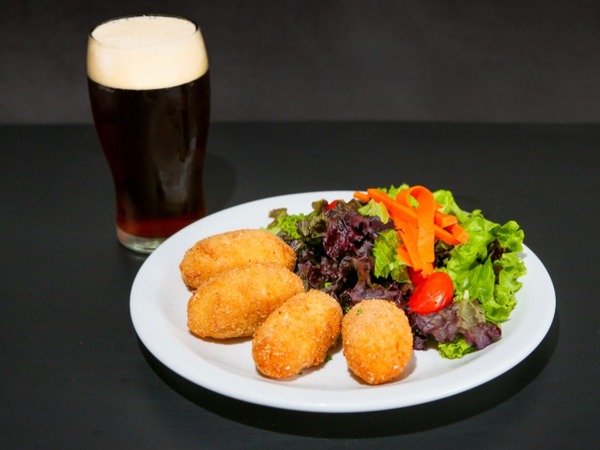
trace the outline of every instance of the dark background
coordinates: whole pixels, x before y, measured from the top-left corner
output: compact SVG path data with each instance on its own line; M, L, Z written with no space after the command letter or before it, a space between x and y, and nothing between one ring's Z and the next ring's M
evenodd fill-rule
M406 0L397 1L185 0L160 1L74 0L2 0L0 19L0 123L91 123L85 80L86 34L93 25L112 16L146 12L165 12L186 15L200 23L208 48L212 80L213 121L366 120L568 123L594 123L600 121L600 1L484 1Z
M175 448L329 449L333 448L572 449L593 448L599 439L600 309L596 279L600 178L600 1L364 1L88 0L0 0L0 333L0 447L12 449ZM411 408L345 415L300 413L252 405L208 391L174 374L142 347L131 324L128 301L132 282L144 259L121 248L115 239L113 195L110 174L91 123L85 75L86 34L94 24L114 16L148 11L180 13L200 23L208 48L212 75L213 117L206 168L207 203L211 212L267 196L312 190L351 189L405 182L453 190L467 209L481 207L494 221L517 220L526 231L526 242L548 267L557 293L557 314L546 338L526 360L492 381L460 395Z

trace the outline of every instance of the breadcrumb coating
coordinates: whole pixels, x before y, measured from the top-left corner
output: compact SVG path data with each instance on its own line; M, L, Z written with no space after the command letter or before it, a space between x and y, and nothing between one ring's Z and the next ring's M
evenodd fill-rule
M343 314L339 302L329 295L317 290L311 290L292 297L272 313L257 330L253 337L252 348L252 355L257 368L265 376L278 379L292 376L297 374L303 369L323 363L326 359L328 350L335 344L340 333Z
M388 382L399 376L411 359L413 354L413 336L407 317L403 311L390 301L379 299L371 299L362 301L349 310L342 321L342 336L344 352L349 370L369 385L374 385Z
M272 233L261 229L242 229L218 234L200 240L187 250L179 266L183 280L189 289L196 289L202 283L220 273L233 268L245 266L258 262L277 264L291 270L295 267L296 255L293 249L280 238Z
M221 339L252 336L260 324L278 307L295 294L305 291L303 281L295 273L284 267L274 264L257 263L234 268L221 273L198 286L188 301L187 314L188 329L197 336Z

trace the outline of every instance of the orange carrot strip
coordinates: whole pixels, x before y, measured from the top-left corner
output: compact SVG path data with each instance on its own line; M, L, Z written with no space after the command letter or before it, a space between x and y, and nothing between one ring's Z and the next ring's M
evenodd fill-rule
M434 222L436 225L442 228L446 228L450 226L458 223L458 219L456 216L449 214L443 213L439 211L435 212Z
M404 189L397 192L395 199L402 204L410 208L412 208L410 201L410 188L406 189Z
M425 277L426 277L432 273L433 273L434 268L434 264L431 262L423 262L423 267L421 271L422 276Z
M435 235L437 238L450 245L454 245L454 246L459 244L462 243L455 238L454 238L451 233L444 229L440 227L436 226L434 229Z
M436 237L437 237L444 242L450 245L451 245L455 246L460 244L461 243L457 238L453 236L451 232L445 229L440 228L436 228Z
M414 186L409 189L409 196L413 197L417 200L418 204L416 208L417 212L418 234L417 241L420 255L423 262L432 263L435 257L434 250L435 235L434 226L434 220L436 205L433 195L428 189L422 186Z
M401 245L397 247L397 252L400 259L407 265L411 267L412 267L412 262L409 254L405 246Z
M465 243L469 240L469 236L467 232L459 225L457 224L452 224L448 229L448 230L459 243Z
M419 252L418 241L418 229L412 224L395 219L394 222L398 230L399 236L407 251L411 261L413 269L420 272L423 268L423 262Z
M369 201L370 199L369 195L365 193L356 191L354 194L354 198L365 203Z

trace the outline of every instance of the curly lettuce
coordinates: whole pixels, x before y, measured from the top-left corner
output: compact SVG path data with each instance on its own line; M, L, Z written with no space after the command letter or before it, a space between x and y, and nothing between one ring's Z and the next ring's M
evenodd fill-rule
M395 281L403 283L409 282L410 278L407 270L407 266L398 256L397 248L400 243L398 233L392 229L381 232L375 240L373 250L374 264L374 275L383 278L390 278Z
M477 299L481 304L487 319L494 323L500 323L506 321L516 304L515 294L523 285L517 280L527 272L523 260L518 256L523 248L524 234L516 222L511 221L503 225L485 219L480 210L474 210L461 224L469 235L469 242L455 247L450 252L450 256L446 262L445 269L454 280L456 297Z

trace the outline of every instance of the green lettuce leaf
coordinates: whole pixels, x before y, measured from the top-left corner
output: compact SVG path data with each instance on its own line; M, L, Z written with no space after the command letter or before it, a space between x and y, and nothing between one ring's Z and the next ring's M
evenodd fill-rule
M374 272L374 276L385 278L389 277L396 281L404 283L410 281L406 265L398 256L397 248L400 242L398 234L395 230L387 230L379 234L375 241L373 251L373 255L375 263Z
M518 256L523 247L524 232L514 220L502 225L498 224L484 218L480 210L473 210L461 224L469 235L469 241L452 249L445 268L454 281L457 298L470 298L479 300L486 314L486 318L493 323L499 323L507 320L516 303L515 293L521 288L521 283L517 280L526 273L524 262ZM501 253L499 257L490 250L495 244L500 247Z
M459 222L463 222L469 217L469 213L462 210L457 204L451 191L445 190L438 190L433 192L434 198L436 202L443 205L440 211L446 214L450 214L454 215L458 218Z
M313 210L307 214L289 214L286 208L282 208L271 210L269 215L273 220L265 229L285 239L317 240L321 238L324 232L326 223L325 214L328 204L327 200L319 200L312 203Z
M281 209L276 209L270 212L270 216L274 220L268 225L267 230L277 235L286 234L298 240L301 236L298 230L297 223L307 218L304 214L288 214L286 208L279 208Z
M373 200L369 200L369 202L358 210L359 213L365 216L374 217L378 217L385 224L390 220L390 216L388 211L386 207L381 203Z
M391 185L390 187L386 188L377 188L380 190L387 193L390 197L395 198L397 193L402 190L408 189L410 186L405 183L398 186Z
M453 342L447 343L439 343L437 348L438 352L443 358L450 359L456 359L461 358L465 355L474 351L474 347L468 344L464 338L461 336Z
M524 232L520 228L516 221L510 221L505 224L495 229L494 232L496 239L498 239L500 246L510 252L521 252L523 248Z

